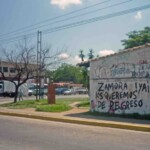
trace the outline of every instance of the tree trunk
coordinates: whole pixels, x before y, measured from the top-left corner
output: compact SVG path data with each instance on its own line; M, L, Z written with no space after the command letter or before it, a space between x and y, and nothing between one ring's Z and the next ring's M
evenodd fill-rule
M14 103L18 102L17 101L18 95L18 91L19 87L16 85L15 93L14 98Z

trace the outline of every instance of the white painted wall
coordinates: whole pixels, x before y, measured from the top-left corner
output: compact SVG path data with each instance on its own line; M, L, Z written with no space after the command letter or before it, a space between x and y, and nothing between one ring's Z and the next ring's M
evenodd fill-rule
M126 113L130 114L134 113L145 114L150 114L150 44L137 49L128 51L105 57L90 62L90 93L91 111L106 112L110 112L118 114Z

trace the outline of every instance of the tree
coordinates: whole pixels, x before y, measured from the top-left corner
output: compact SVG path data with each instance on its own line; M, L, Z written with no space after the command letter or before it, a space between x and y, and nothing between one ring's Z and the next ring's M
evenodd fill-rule
M84 56L83 51L84 50L80 50L80 52L79 57L80 57L83 62L84 60L85 54Z
M15 87L15 91L14 102L17 102L18 92L20 86L25 83L29 79L37 79L38 82L40 82L40 78L41 78L45 75L45 71L47 68L48 67L53 66L59 63L60 62L60 58L58 57L60 53L61 52L58 52L52 53L52 49L50 48L48 48L41 50L40 55L40 62L37 63L37 57L36 50L31 46L27 47L26 45L24 46L23 44L19 44L15 49L17 50L6 51L4 48L3 52L5 57L5 61L12 65L10 66L15 69L15 74L11 78L6 75L2 70L0 71L2 80L6 80L11 82L14 83ZM1 61L0 65L2 62L1 60L0 63ZM37 78L38 76L38 80Z
M83 78L84 78L83 85L88 88L89 91L89 74L88 76L89 72L87 67L82 67L83 72L82 70Z
M55 82L68 82L79 83L83 83L83 80L82 69L79 67L68 64L62 64L58 69L53 72L53 78Z
M127 34L128 37L129 38L121 41L123 46L124 46L125 49L130 48L137 46L143 45L147 43L150 43L150 27L146 27L142 30L138 31L132 31Z
M94 57L93 51L94 53L93 49L89 49L88 57L89 59L93 59Z

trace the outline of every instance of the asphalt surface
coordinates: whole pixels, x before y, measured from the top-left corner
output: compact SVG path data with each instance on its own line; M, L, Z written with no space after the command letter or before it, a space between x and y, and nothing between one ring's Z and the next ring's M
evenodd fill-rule
M150 132L150 121L148 120L143 120L131 119L115 117L97 116L93 116L89 114L88 113L89 109L75 107L73 105L71 110L59 113L41 112L36 112L34 108L20 109L12 109L0 107L0 115L14 116L21 117L36 119L46 120L51 121L63 122L70 123L86 125L98 126L105 127L117 128L122 129L126 129L140 131ZM0 103L4 103L7 101L8 103L9 99L8 98L4 99L0 99L2 100ZM86 95L70 95L76 97L86 96L89 97ZM61 96L63 95L57 97L58 100L58 97L62 98L71 97L69 96ZM26 97L26 99L33 99L36 97ZM11 99L9 100L13 101L13 99Z
M69 124L65 123L61 123L49 121L37 120L24 118L20 118L8 116L0 116L0 150L97 150L149 150L150 146L150 133L146 132L135 131L116 129L101 127L97 127L82 125Z

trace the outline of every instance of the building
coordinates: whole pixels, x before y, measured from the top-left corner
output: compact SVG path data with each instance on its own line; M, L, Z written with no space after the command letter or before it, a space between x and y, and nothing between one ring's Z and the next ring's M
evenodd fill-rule
M0 64L0 73L1 71L0 76L1 81L2 79L2 73L4 73L7 78L11 78L15 76L16 75L16 71L13 65L8 62L4 61L1 61Z
M15 64L5 61L0 61L0 80L3 80L4 78L2 74L4 74L6 79L14 79L14 81L17 74L18 74L17 69L18 71L25 68L25 70L31 71L32 72L32 76L35 75L36 77L36 72L37 68L36 70L37 65L35 64L33 64L26 66L26 69L24 64L20 64L14 63ZM22 72L21 78L24 79L22 78L26 77L26 73L24 71L24 73Z
M60 87L65 87L70 88L79 87L80 88L84 86L82 84L78 84L67 82L56 82L58 83L53 83L57 88Z
M91 60L90 63L90 97L91 111L120 114L131 114L135 113L142 114L150 114L150 43L145 45L136 47L128 49L121 51L121 52Z

